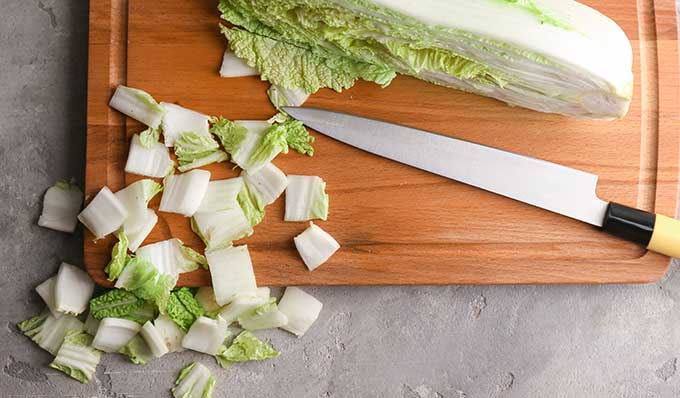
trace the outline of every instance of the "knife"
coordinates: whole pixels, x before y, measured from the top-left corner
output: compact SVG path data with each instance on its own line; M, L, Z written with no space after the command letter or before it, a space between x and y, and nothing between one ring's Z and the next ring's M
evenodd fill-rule
M436 174L538 207L597 226L608 233L639 244L652 251L680 259L680 221L660 214L655 214L621 204L604 201L597 197L596 190L598 176L561 165L460 139L387 122L348 114L308 107L283 107L284 111L316 131L344 143L374 154Z

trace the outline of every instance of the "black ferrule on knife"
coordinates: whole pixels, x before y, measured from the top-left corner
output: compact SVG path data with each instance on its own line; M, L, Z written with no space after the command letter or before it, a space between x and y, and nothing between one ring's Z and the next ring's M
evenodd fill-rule
M655 224L656 215L642 210L611 202L607 208L602 228L604 231L627 240L638 243L646 247L649 243L651 239Z

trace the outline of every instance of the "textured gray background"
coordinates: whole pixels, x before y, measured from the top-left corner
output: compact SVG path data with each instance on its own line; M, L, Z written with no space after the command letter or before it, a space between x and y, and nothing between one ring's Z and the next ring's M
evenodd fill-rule
M38 312L43 304L31 288L54 273L61 259L80 264L82 239L37 227L43 191L61 177L75 176L83 180L85 120L87 0L0 0L0 319L0 396L166 397L179 369L190 361L201 358L218 375L217 397L402 397L407 398L554 397L680 397L680 374L676 374L680 349L680 282L675 263L668 275L659 283L637 286L396 287L309 288L324 304L322 315L309 333L300 341L281 331L265 333L283 353L279 359L219 369L210 358L191 353L171 354L145 367L134 366L118 355L106 355L90 385L82 385L47 367L51 357L17 332L14 324Z

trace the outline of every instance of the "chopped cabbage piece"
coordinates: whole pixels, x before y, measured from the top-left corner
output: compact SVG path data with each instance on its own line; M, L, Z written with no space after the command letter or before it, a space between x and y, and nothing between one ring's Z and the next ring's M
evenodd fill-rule
M93 337L85 332L73 329L69 329L66 333L63 342L54 359L50 364L50 367L61 371L73 378L85 384L89 382L94 374L101 358L102 352L92 347Z
M244 170L241 174L248 188L249 193L257 198L255 202L260 203L264 205L268 205L274 202L285 190L288 184L287 176L281 170L271 163L268 163L252 174Z
M316 176L288 175L288 185L286 189L286 203L284 221L304 221L314 219L319 219L326 220L328 215L329 198L325 190L326 184L324 180Z
M164 344L163 338L159 332L155 327L151 321L147 321L142 327L140 331L141 336L142 336L154 357L158 358L164 355L169 352L168 347Z
M303 261L309 270L312 271L327 261L340 247L339 243L329 234L316 225L310 222L310 226L303 232L294 238L295 245Z
M179 375L172 390L174 398L211 398L216 381L208 368L198 362L194 362L182 370Z
M54 317L58 318L62 316L62 313L56 310L56 306L54 294L54 288L57 276L56 275L49 278L36 287L35 289L38 294L43 300Z
M114 194L105 185L84 210L78 215L78 219L92 232L96 239L100 239L120 228L128 215L126 208Z
M191 132L200 135L209 136L209 121L210 117L192 110L170 103L161 102L160 105L165 111L162 123L162 130L166 147L173 147L177 138L184 132Z
M92 343L93 347L107 353L116 352L120 350L124 346L141 330L141 326L136 322L124 319L116 318L103 318L100 322L99 327Z
M211 355L215 355L223 343L228 332L228 324L219 316L215 319L202 316L194 322L182 341L182 347Z
M192 170L188 172L180 175L171 175L166 178L165 187L159 209L161 211L181 214L187 217L191 217L199 208L206 193L211 173L205 170Z
M68 330L83 330L84 324L74 316L66 314L56 319L47 309L40 314L31 318L21 322L17 325L20 331L39 346L53 355L56 355L58 350L62 343L65 335Z
M322 309L323 305L320 301L315 298L301 289L296 287L287 287L279 303L278 309L288 317L288 323L281 328L297 336L301 336L306 333L311 326L317 319Z
M119 85L113 95L109 103L109 106L130 117L152 128L157 128L160 124L164 114L164 110L159 105L151 95L141 90L121 85Z
M209 265L216 302L220 305L228 304L237 294L247 292L254 291L257 287L251 260L248 250L247 245L244 245L206 252L206 257Z
M61 180L47 190L44 196L42 213L38 221L39 226L59 231L73 233L77 225L77 216L83 203L83 193L73 180L70 182Z
M65 263L62 263L57 274L54 286L54 299L56 311L70 314L79 315L87 309L88 303L94 291L94 282L91 278L88 273L73 265Z
M125 172L149 177L162 178L174 172L174 163L171 158L167 147L161 143L157 142L144 144L141 139L139 134L135 134L132 138L125 167Z

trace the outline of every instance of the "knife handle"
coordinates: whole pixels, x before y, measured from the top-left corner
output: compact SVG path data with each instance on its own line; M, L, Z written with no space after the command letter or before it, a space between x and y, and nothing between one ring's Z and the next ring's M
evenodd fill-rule
M675 258L680 258L680 221L660 214L655 214L612 202L608 206L602 228L605 232L639 244L652 251Z

